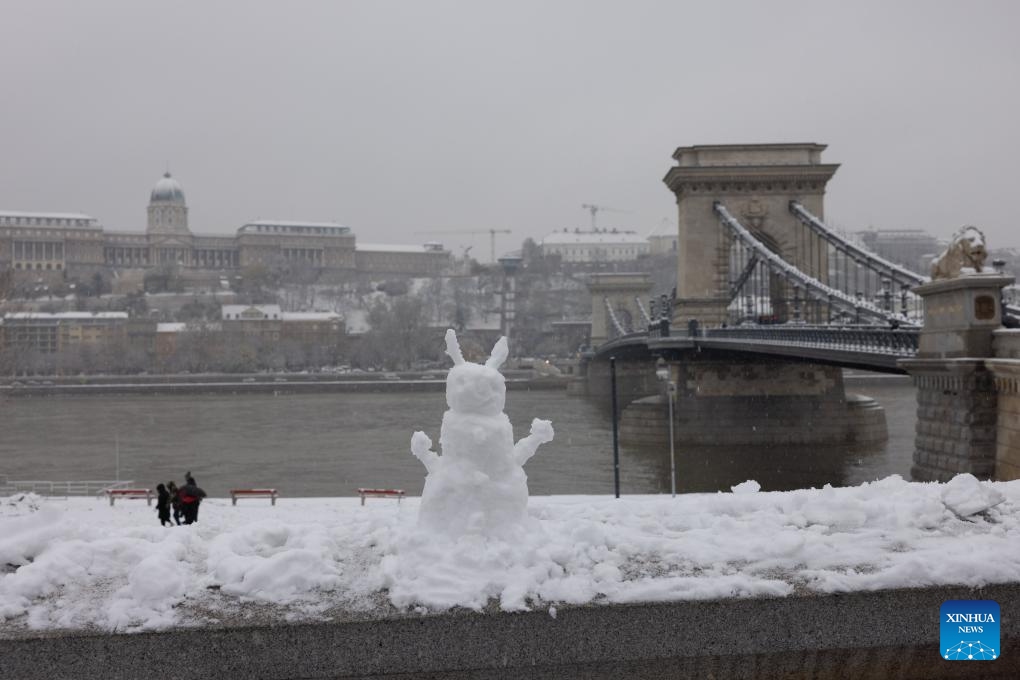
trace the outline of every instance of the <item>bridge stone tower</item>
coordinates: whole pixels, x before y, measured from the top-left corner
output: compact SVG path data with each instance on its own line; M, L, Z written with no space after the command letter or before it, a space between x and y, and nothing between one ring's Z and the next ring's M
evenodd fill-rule
M592 319L591 342L593 346L598 346L616 335L613 324L606 306L608 302L619 322L629 330L647 330L646 325L634 298L647 299L651 289L651 280L647 273L608 273L606 274L594 274L589 281L588 287L591 293L592 307Z
M674 324L682 325L692 318L710 326L723 324L731 300L730 285L740 272L730 272L731 238L721 226L712 207L718 200L762 241L789 263L822 282L828 280L828 263L824 242L803 226L788 210L789 201L796 200L816 216L823 217L823 199L826 185L839 166L821 163L821 153L827 146L813 143L790 143L786 144L702 145L678 148L672 156L678 163L665 175L664 182L676 196L679 214L677 296L673 319Z

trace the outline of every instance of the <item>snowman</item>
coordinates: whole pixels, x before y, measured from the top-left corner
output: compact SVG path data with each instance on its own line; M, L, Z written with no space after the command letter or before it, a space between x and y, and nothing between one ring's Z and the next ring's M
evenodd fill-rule
M514 443L512 425L504 411L506 392L505 379L498 369L508 357L507 338L500 337L484 365L464 361L454 330L446 331L446 352L454 362L446 381L446 397L449 408L443 416L440 434L441 456L431 450L432 441L424 432L416 431L411 438L411 452L425 465L427 472L420 508L419 525L432 531L453 536L472 534L510 537L527 524L528 479L522 467L543 443L552 441L554 434L550 420L533 419L529 436Z

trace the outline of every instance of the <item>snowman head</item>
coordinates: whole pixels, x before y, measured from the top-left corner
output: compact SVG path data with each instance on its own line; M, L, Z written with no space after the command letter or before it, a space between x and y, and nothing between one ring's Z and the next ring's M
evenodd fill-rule
M501 337L496 343L489 358L484 365L465 361L462 354L454 331L450 328L446 333L447 353L455 363L448 375L446 385L446 397L450 409L456 412L492 415L501 413L505 405L505 379L497 369L506 360L508 353L507 338Z

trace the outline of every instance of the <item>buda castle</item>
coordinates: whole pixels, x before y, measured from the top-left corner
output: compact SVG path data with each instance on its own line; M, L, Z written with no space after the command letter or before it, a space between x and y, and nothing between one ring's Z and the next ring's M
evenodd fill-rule
M186 278L213 280L260 264L269 267L303 266L315 269L326 281L350 273L425 275L441 274L450 264L451 254L439 243L431 242L416 246L358 244L350 228L336 223L259 220L242 225L232 237L194 234L188 226L188 210L181 184L167 172L155 185L150 194L145 232L105 231L97 219L83 214L13 212L0 210L0 272L12 270L15 280L69 281L90 279L98 273L108 278L168 265L176 266Z

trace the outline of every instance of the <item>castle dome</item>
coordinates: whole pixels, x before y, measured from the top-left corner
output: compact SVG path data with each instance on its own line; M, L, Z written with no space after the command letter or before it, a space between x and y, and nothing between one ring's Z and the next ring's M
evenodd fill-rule
M150 202L172 202L181 204L185 203L185 199L182 188L177 180L171 177L169 170L163 176L155 185L151 191Z

